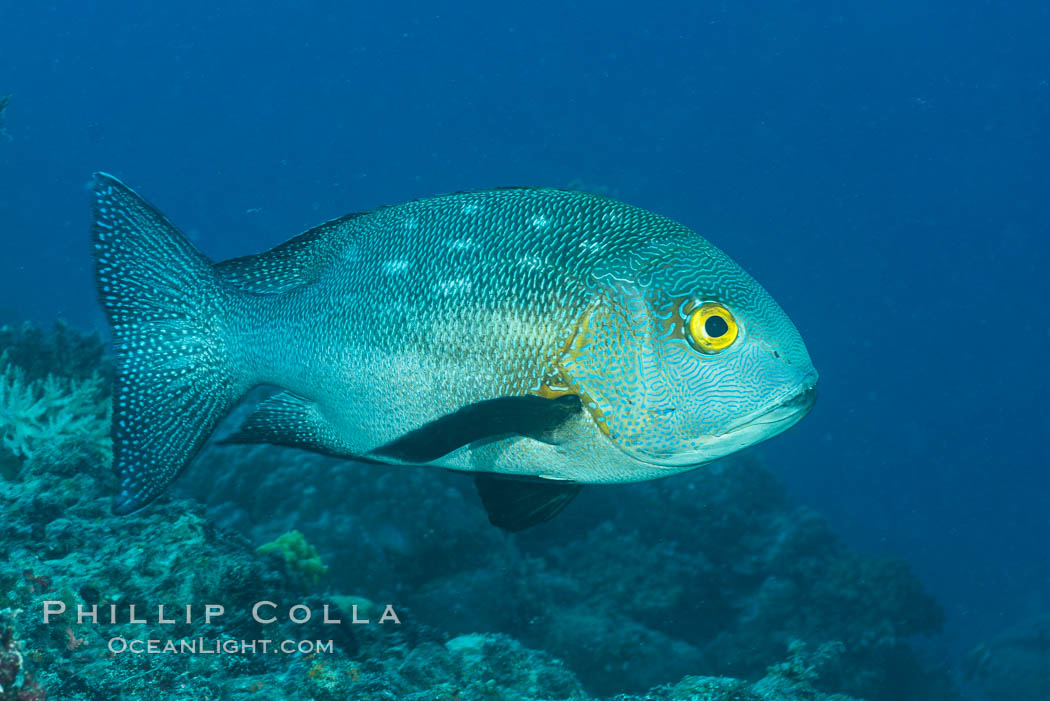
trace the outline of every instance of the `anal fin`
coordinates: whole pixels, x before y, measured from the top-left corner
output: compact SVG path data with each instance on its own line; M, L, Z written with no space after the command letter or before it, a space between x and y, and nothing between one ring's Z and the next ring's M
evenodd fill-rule
M242 425L239 430L218 442L224 444L263 443L305 449L324 454L345 457L350 455L317 405L288 392L281 392L259 403Z
M476 473L474 477L477 490L487 511L490 523L505 530L513 532L521 531L553 518L581 491L583 484L538 478L509 477L491 473Z

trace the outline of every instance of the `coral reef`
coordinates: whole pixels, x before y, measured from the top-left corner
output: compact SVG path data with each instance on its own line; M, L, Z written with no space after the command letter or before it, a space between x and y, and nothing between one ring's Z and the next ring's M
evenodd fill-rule
M99 375L108 381L113 373L105 358L105 345L97 333L83 334L62 321L58 321L49 330L30 323L19 326L0 326L0 353L6 356L7 361L21 368L30 382L51 375L80 380ZM108 394L108 382L104 387Z
M993 639L976 647L966 658L966 675L986 691L990 699L1009 699L1013 701L1044 701L1050 697L1050 615L1044 615L1015 625Z
M267 568L243 538L219 531L190 503L168 504L148 514L115 521L110 514L111 475L98 463L81 462L75 469L35 459L27 462L19 481L0 481L0 562L7 563L0 571L0 606L22 609L21 628L26 663L44 688L61 691L59 698L118 698L177 688L210 669L198 657L175 655L116 654L107 641L114 639L245 639L268 638L274 636L253 621L248 612L256 596L276 601L291 601L291 586L280 573ZM200 611L186 624L182 607L188 603L202 607L214 601L227 609L219 625L205 625ZM268 669L266 656L236 658L222 676L243 676ZM47 601L63 613L45 625L42 615ZM165 605L176 624L159 623L157 605ZM148 621L146 625L131 624L132 604ZM78 610L95 611L98 623L77 618ZM111 605L118 621L110 624Z
M763 677L753 684L733 679L706 677L687 677L669 689L666 696L657 698L666 698L670 701L794 701L802 699L821 699L825 701L857 701L843 694L823 695L816 691L814 685L818 682L823 670L834 665L843 651L843 646L839 643L826 644L811 652L802 641L793 641L789 647L789 655L786 661L770 666Z
M938 631L944 615L903 563L862 556L848 549L813 511L792 505L779 481L753 457L744 456L675 478L636 485L588 488L555 522L512 536L490 527L467 478L434 470L359 465L285 449L217 446L208 450L182 483L181 490L208 502L212 516L260 543L296 526L315 544L330 569L325 581L335 592L352 590L371 599L402 602L426 625L455 634L498 631L565 661L591 693L639 692L693 673L759 679L796 639L816 649L831 642L844 646L837 663L822 672L817 688L873 700L958 698L943 673L925 669L907 642L913 636Z
M21 643L17 638L15 625L17 617L23 612L16 610L5 609L0 611L0 701L41 701L46 698L46 693L24 668L25 660Z
M792 505L776 478L753 458L737 459L676 479L631 486L587 489L558 520L513 537L490 526L468 479L435 470L367 466L277 448L213 446L182 478L179 491L128 517L110 515L114 478L101 451L81 450L73 461L53 450L29 449L14 479L0 479L0 608L24 613L0 615L0 685L66 699L130 698L389 699L468 701L615 698L619 701L726 700L957 699L945 678L922 667L906 640L940 626L941 612L903 565L861 556L845 547L815 513ZM80 407L47 444L72 431L88 446L107 416L106 369L94 341L62 327L52 333L0 331L0 350L9 361L4 373L21 407L30 388L58 413ZM120 639L220 643L244 641L331 641L332 648L297 648L285 654L135 654L119 648ZM4 414L18 436L40 420L32 410ZM396 606L399 623L377 623L386 603ZM223 614L206 621L205 604L223 605ZM290 616L294 607L312 614L300 624ZM260 600L273 620L251 615ZM78 611L97 612L97 619L78 620ZM52 348L48 362L38 362L42 348Z
M15 642L10 611L0 612L0 700L29 701L51 697L80 701L115 698L371 699L389 701L539 701L592 699L572 670L547 653L529 649L507 636L493 633L450 636L413 622L411 614L396 629L294 626L286 621L263 627L247 613L257 599L299 603L320 612L323 599L303 594L275 559L257 555L245 539L212 525L192 502L177 500L153 507L146 513L115 519L109 516L105 473L92 470L76 475L53 471L34 461L22 481L0 484L0 561L13 564L0 569L1 604L21 608L22 642ZM815 691L806 680L773 673L755 683L719 678L689 678L676 685L655 689L645 696L619 696L620 701L699 699L737 699L783 701L790 698L833 699ZM331 652L282 654L131 654L116 640L198 641L210 646L221 641L334 640ZM225 613L209 624L197 610L191 624L184 621L182 603L223 602ZM358 597L332 597L340 608L357 606L365 616L369 602ZM45 602L64 611L46 624L41 620ZM97 612L97 621L76 619L76 608ZM165 614L150 609L157 600L172 604ZM117 605L117 623L109 624L109 605ZM805 689L805 696L788 696L787 690ZM130 624L131 615L144 618L145 624ZM126 607L138 601L137 614ZM159 623L161 614L175 623Z
M34 380L27 379L27 373L3 354L0 358L0 441L9 465L12 457L22 460L35 458L51 460L97 459L108 465L112 458L109 432L111 415L109 399L104 392L102 379L98 375L80 379L50 375ZM13 477L13 470L2 470L9 477Z
M73 464L81 460L111 462L110 411L108 369L102 359L103 344L97 335L81 335L60 321L48 334L29 324L18 328L0 327L0 478L15 479L24 461L36 458L54 463Z

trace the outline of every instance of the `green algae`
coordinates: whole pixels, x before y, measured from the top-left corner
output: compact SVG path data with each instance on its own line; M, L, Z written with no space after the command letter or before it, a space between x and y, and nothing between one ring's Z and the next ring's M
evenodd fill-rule
M277 538L273 541L262 545L257 548L257 552L263 555L276 555L282 560L290 575L305 585L316 585L322 576L327 573L328 569L323 563L316 548L307 542L304 535L299 531L293 529Z

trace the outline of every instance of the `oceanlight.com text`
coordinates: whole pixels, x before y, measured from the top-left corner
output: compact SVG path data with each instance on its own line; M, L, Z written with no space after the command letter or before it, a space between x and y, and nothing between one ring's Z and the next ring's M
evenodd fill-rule
M252 640L195 638L174 640L150 639L128 639L119 636L109 639L107 646L110 652L115 655L124 654L225 654L229 655L264 654L331 654L334 650L333 641L307 640L284 640L276 641L268 639Z

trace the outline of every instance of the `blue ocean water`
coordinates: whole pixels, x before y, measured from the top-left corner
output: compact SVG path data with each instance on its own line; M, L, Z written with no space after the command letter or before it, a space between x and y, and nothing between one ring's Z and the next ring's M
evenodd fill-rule
M166 4L0 3L0 94L13 94L3 119L11 140L0 137L0 322L67 320L85 328L104 327L92 284L87 186L93 170L109 171L143 192L215 260L262 250L328 218L436 193L506 185L579 185L673 217L702 233L746 268L772 293L801 329L821 376L820 399L812 414L790 432L759 448L799 501L824 514L852 547L905 558L947 611L946 632L932 647L950 663L1010 625L1050 611L1050 493L1046 474L1050 411L1050 313L1046 272L1050 267L1050 8L1043 2L731 3L534 3L522 6L476 3L190 2Z

